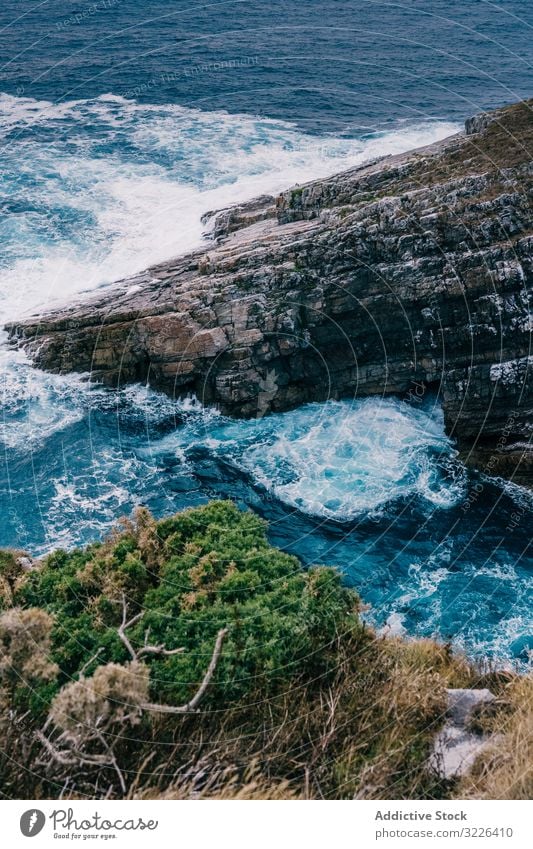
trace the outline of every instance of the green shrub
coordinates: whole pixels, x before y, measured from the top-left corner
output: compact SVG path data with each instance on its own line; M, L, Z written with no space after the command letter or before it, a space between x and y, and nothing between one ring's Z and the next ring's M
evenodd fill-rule
M55 552L35 568L19 571L14 553L0 557L11 605L0 617L0 726L7 748L0 756L0 777L5 795L23 798L51 798L68 786L68 794L162 797L218 796L354 798L430 798L451 793L427 767L434 733L443 717L446 685L476 681L474 671L464 660L456 661L447 646L379 637L360 621L358 595L344 586L336 570L320 566L304 571L297 559L268 544L265 522L251 512L241 512L230 502L219 501L157 521L144 509L104 541L81 550ZM189 706L203 681L202 699Z
M126 597L131 616L141 609L145 613L128 634L133 644L141 646L148 630L150 642L163 645L168 649L184 647L183 654L150 660L153 696L175 704L187 699L205 672L218 631L225 626L229 631L217 673L217 686L211 689L211 700L223 699L225 703L251 695L256 698L278 692L294 675L327 674L332 644L339 630L359 629L356 594L342 587L339 576L333 569L317 568L304 573L297 559L268 545L265 523L256 515L239 511L231 502L215 502L154 523L148 534L146 512L102 545L92 545L84 551L57 552L47 558L40 569L31 573L17 594L17 604L42 608L53 614L52 655L61 670L58 687L74 676L100 650L92 666L130 659L117 631L122 618L122 594Z

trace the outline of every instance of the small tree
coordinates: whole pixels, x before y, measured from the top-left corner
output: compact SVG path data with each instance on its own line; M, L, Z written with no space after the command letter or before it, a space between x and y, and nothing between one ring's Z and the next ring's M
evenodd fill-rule
M205 675L194 696L185 704L177 706L149 702L149 668L140 658L147 656L180 654L184 649L167 650L161 645L150 645L146 634L143 646L137 650L133 647L125 631L143 617L142 611L128 620L126 599L122 597L123 614L118 633L133 660L123 665L111 663L98 667L91 678L81 677L63 687L53 700L47 721L42 731L37 732L38 739L56 764L67 766L113 768L118 778L123 795L127 792L126 781L116 751L116 744L126 727L139 724L144 713L185 714L195 712L204 696L215 671L227 631L223 628L218 634L212 657ZM46 733L51 726L52 736Z

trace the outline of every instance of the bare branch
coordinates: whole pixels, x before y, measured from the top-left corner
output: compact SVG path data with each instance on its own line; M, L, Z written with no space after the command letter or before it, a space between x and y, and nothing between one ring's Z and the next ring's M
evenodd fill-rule
M193 712L194 713L205 694L216 669L220 656L224 639L228 632L228 628L223 628L218 633L212 656L206 673L198 689L190 701L183 705L178 706L150 703L143 703L140 705L141 709L153 712L172 714L183 714Z
M97 735L108 754L109 759L119 779L122 791L125 796L126 792L126 786L123 774L118 764L116 757L112 748L108 743L105 738L101 731L97 731Z
M147 645L140 649L137 653L137 658L139 659L144 656L149 654L154 655L170 656L182 653L186 650L182 647L170 650L165 649L163 645L159 644L160 645Z
M79 671L78 676L79 680L83 677L85 670L90 666L92 662L98 658L98 657L105 649L102 645L89 660L83 665Z
M55 748L51 742L41 731L36 731L36 737L52 757L59 763L66 765L79 765L80 763L100 766L111 765L111 761L104 756L94 755L88 755L76 750L62 751Z
M122 595L122 610L123 608L122 622L118 630L118 635L126 647L133 660L139 660L144 656L148 655L159 656L172 656L184 652L185 648L167 649L161 644L155 645L147 644L149 629L145 635L145 643L143 647L138 650L134 649L125 631L141 619L144 614L143 610L128 620L127 617L127 605L124 593Z
M118 635L128 650L133 660L137 660L137 654L125 632L127 628L129 628L143 617L145 611L142 611L127 621L127 605L125 595L126 594L122 593L122 607L123 611L122 622L118 630Z

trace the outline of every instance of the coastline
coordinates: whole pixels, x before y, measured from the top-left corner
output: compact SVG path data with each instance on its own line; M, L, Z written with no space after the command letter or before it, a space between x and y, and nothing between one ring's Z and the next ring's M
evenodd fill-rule
M532 132L531 104L523 103L469 120L466 134L452 136L421 149L389 157L283 192L275 199L265 198L213 213L210 220L217 242L211 247L158 264L79 304L6 326L12 341L27 349L39 367L56 372L82 371L112 387L140 380L175 397L191 394L231 415L249 417L292 408L309 401L378 394L407 395L417 385L438 393L443 403L447 433L455 439L464 462L531 488L533 465L527 421L533 390L528 357L530 332L521 292L528 288L531 215L527 199L531 178L526 146ZM510 431L503 451L499 441L502 430ZM513 235L507 231L510 213ZM497 159L505 154L506 168Z

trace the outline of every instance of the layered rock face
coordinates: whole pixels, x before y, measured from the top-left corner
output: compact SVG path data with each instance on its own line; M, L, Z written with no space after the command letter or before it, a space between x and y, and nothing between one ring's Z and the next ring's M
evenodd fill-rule
M233 416L257 416L313 400L382 394L421 395L430 387L440 393L447 427L466 461L521 483L533 485L533 455L530 451L533 416L531 285L533 280L533 104L533 100L469 120L466 133L405 155L384 158L365 166L213 215L210 248L163 264L105 290L98 298L9 327L12 340L28 349L38 367L57 372L80 371L113 386L140 379L176 397L194 392L205 404L215 404Z

